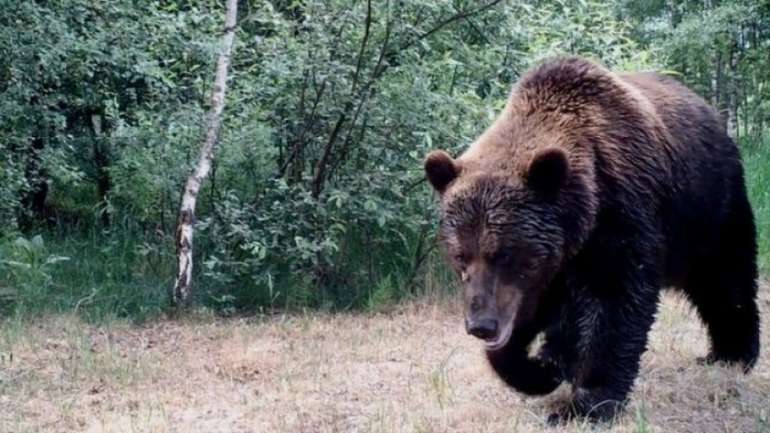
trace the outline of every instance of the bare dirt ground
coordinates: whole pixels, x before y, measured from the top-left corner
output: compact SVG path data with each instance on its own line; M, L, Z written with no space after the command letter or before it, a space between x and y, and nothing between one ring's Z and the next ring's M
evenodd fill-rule
M686 302L675 296L665 295L628 411L612 425L593 426L578 422L557 428L546 426L543 418L565 399L566 387L543 399L525 399L505 387L489 370L479 343L464 333L458 307L444 303L408 305L387 313L330 315L314 314L262 319L220 319L201 317L179 321L163 321L140 327L116 323L99 329L71 317L52 317L35 324L5 326L0 333L0 431L5 432L320 432L517 432L602 431L633 432L770 432L770 361L766 351L751 376L726 367L696 365L695 358L708 350L705 332ZM766 313L770 310L770 287L763 286L761 304ZM769 347L767 319L763 331L763 347Z

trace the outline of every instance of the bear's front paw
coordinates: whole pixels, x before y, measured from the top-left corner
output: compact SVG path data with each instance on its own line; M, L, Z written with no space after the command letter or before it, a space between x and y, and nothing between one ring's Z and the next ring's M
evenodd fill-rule
M589 389L579 387L575 390L572 401L562 409L548 416L547 421L548 424L554 426L563 424L577 418L587 419L592 422L605 422L612 421L624 408L625 402L619 399L608 397L609 393L605 390L601 388Z
M625 399L617 398L612 391L605 388L599 388L589 389L578 387L573 398L572 408L575 415L587 418L591 420L604 422L613 420L623 409L625 405Z
M560 426L565 424L575 417L572 410L566 409L552 413L548 416L546 421L549 426L554 427Z

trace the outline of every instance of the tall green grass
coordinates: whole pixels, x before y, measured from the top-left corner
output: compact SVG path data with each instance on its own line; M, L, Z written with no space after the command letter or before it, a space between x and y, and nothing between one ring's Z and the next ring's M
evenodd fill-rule
M0 242L0 319L11 317L21 320L38 316L43 313L75 313L91 322L108 321L119 318L141 321L158 316L169 310L168 292L174 280L175 260L172 238L151 239L131 227L117 227L107 231L92 229L63 233L48 230ZM330 311L349 310L369 310L415 298L440 298L454 290L453 279L436 249L429 250L417 268L410 259L417 247L416 240L411 240L398 251L391 247L377 252L354 239L345 246L345 252L338 257L333 279L318 283L310 272L284 272L276 275L269 287L265 284L256 285L252 280L221 280L206 274L204 262L207 245L212 241L202 236L197 239L194 306L223 314L266 312L303 309L307 308ZM424 239L421 248L427 248Z
M0 316L30 317L46 312L74 312L91 321L99 321L122 318L140 321L159 314L167 307L166 291L172 279L172 259L155 248L150 248L130 231L116 229L110 232L92 230L66 234L48 231L33 236L11 239L0 245Z
M742 152L749 195L753 207L758 237L758 262L761 273L765 276L770 275L770 137L763 141L745 141L742 146Z

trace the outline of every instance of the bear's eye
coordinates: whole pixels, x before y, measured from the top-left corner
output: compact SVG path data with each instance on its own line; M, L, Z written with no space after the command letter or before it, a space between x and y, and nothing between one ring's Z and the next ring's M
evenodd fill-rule
M468 259L466 255L461 253L459 253L454 256L454 260L460 265L464 267L467 263Z
M502 265L510 263L512 261L513 255L510 251L505 250L501 250L490 256L492 257L489 259L492 264Z

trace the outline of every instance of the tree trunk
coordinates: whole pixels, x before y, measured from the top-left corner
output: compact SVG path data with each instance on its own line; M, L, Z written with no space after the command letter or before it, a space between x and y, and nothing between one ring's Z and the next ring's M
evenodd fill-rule
M733 139L737 140L739 139L737 125L738 84L737 67L738 53L736 53L738 48L736 43L730 50L729 61L729 68L730 72L729 85L727 89L727 123L728 133Z
M712 95L711 102L714 107L719 110L722 98L721 97L723 76L722 72L722 54L721 50L717 47L714 60L714 72L712 80Z
M178 264L177 276L172 293L172 303L178 306L186 303L190 300L193 265L193 236L195 217L195 209L197 198L202 182L208 175L211 169L215 146L217 142L226 91L228 70L234 38L237 15L237 0L227 0L226 20L223 39L223 47L218 59L214 83L211 95L211 107L208 116L206 134L201 149L198 164L188 178L184 190L177 225L176 241Z
M33 137L29 151L29 155L26 161L24 175L30 189L24 192L21 198L21 203L25 211L20 216L19 220L20 226L24 229L28 229L34 226L35 222L41 222L45 220L46 201L48 192L48 175L42 160L42 155L45 149L45 139L39 134L43 133L42 128L38 128L38 133Z
M108 202L108 197L111 187L111 181L109 172L110 158L110 151L109 146L105 141L105 137L103 131L102 114L91 114L91 126L93 138L93 159L96 170L97 193L99 202L103 206L100 212L100 220L103 228L109 228L111 219L110 216Z

